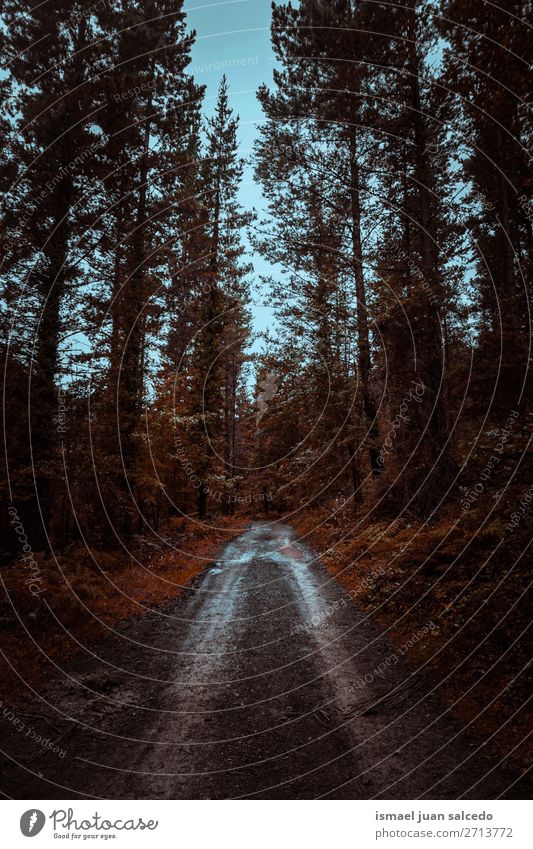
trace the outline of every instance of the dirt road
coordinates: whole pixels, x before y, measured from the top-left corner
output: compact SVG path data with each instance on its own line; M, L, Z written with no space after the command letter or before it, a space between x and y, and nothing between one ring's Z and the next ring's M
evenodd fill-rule
M259 522L225 547L223 554L180 599L124 625L120 636L96 647L94 656L85 654L48 684L31 711L54 719L24 717L40 735L57 740L64 753L41 752L37 744L2 722L0 744L8 754L3 793L16 798L411 798L526 798L531 792L513 772L446 715L445 707L427 691L432 687L423 677L413 674L402 657L327 574L309 547L298 541L291 526Z

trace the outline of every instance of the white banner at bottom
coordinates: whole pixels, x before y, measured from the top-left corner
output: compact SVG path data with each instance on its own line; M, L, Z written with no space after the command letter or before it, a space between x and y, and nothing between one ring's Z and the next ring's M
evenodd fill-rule
M209 801L137 800L97 801L19 801L5 800L0 808L2 844L7 847L29 846L28 840L35 837L35 847L68 845L136 847L186 846L192 849L301 849L343 848L364 849L368 847L405 847L419 849L459 846L472 847L492 846L513 849L532 849L533 831L526 801L501 800L495 801L377 801Z

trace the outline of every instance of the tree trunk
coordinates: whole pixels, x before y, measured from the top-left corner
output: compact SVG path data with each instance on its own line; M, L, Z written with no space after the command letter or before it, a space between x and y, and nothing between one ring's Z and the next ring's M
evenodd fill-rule
M451 476L452 471L447 444L449 431L447 415L444 401L445 395L444 352L441 322L441 312L443 301L438 269L439 257L435 223L432 216L429 184L432 176L429 160L426 121L422 111L420 87L420 61L417 43L417 0L407 0L408 24L408 65L411 100L409 113L414 135L415 147L415 170L418 193L418 217L421 261L424 287L428 294L423 298L424 307L422 312L418 309L417 322L420 347L419 358L420 373L425 389L423 405L429 420L428 427L431 438L429 464L435 463L440 456L439 467L446 477Z
M145 241L145 231L147 215L147 186L149 167L149 147L151 120L147 119L145 125L144 141L141 162L139 193L134 231L131 241L131 267L129 285L122 300L124 347L122 358L122 370L119 379L119 402L121 453L124 467L123 490L126 503L131 499L131 493L135 488L135 467L137 452L135 432L138 423L142 399L143 376L142 369L145 300L146 296ZM123 522L121 527L126 540L131 538L132 530L131 511L129 506L122 511ZM148 104L148 114L151 110L152 97L150 96Z
M350 181L352 254L353 270L356 287L357 309L358 347L358 366L361 383L364 411L368 431L367 436L369 443L368 451L372 473L376 477L381 471L381 467L378 461L379 428L374 400L369 385L371 363L366 294L364 278L363 260L361 238L361 214L357 152L356 130L352 129L349 140L350 162Z
M207 512L207 496L204 485L203 480L198 490L198 514L199 520L203 521L205 519Z
M48 533L52 517L57 469L57 422L58 402L56 380L58 371L61 318L61 305L65 287L69 226L67 219L72 195L72 183L70 179L63 179L56 189L56 209L52 233L43 251L45 256L43 273L36 272L40 279L38 285L43 303L37 334L32 382L31 405L31 443L37 502L33 505L31 522L35 524L36 544L39 548L48 548Z

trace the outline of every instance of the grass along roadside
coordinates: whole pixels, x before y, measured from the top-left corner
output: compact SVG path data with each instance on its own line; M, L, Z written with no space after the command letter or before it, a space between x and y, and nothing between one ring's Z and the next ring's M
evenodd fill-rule
M41 579L39 596L34 596L28 589L25 572L18 562L2 568L1 613L0 623L1 651L2 697L11 702L26 700L30 694L24 682L30 687L36 686L46 673L46 656L56 661L68 660L114 633L113 629L120 623L179 596L196 577L216 558L224 545L243 531L246 521L241 517L222 517L217 520L215 530L183 518L175 521L166 529L166 545L140 540L133 557L125 554L93 551L74 546L54 559L36 554Z
M394 646L400 646L427 621L435 623L409 652L408 663L413 668L423 667L443 700L463 723L471 723L472 731L487 739L498 752L520 767L530 765L530 751L526 740L533 718L531 709L526 704L530 696L528 634L531 599L524 550L528 544L526 527L507 534L502 519L496 519L487 527L483 527L484 506L457 519L452 507L431 524L405 520L357 523L348 512L320 509L307 514L295 525L300 536L313 545L327 570L344 586L354 602L381 624Z

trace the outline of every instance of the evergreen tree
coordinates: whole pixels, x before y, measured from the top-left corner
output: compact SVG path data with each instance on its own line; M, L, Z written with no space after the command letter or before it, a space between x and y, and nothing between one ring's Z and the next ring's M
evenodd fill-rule
M57 0L30 8L16 0L9 0L4 9L3 43L9 62L10 99L6 103L10 126L1 128L8 135L4 177L9 180L3 215L3 229L7 248L3 264L5 301L22 309L24 333L23 356L32 360L29 375L29 441L35 491L28 504L27 521L37 545L46 547L60 467L57 449L58 380L62 371L62 339L71 330L73 294L83 279L79 241L84 222L82 206L94 155L99 143L93 124L96 92L91 83L95 60L92 22L80 13L80 5Z
M143 441L139 431L146 394L146 375L151 346L154 351L165 311L164 294L180 234L179 204L187 191L194 133L198 122L203 91L187 72L194 33L189 33L181 3L149 2L126 2L98 9L100 29L114 34L104 42L99 80L104 103L97 117L106 141L98 164L104 202L95 215L95 227L100 234L99 260L108 281L102 292L99 317L109 332L106 341L110 367L104 371L108 410L102 436L113 470L111 524L127 540L139 524L134 503L140 448Z
M224 492L231 484L235 470L235 430L238 381L243 362L248 333L248 318L245 304L249 298L246 277L251 267L241 262L243 252L241 232L251 217L242 211L237 196L244 166L238 154L237 121L229 105L226 77L221 80L214 116L207 121L205 154L202 178L202 198L204 209L203 236L207 246L208 258L199 312L199 328L193 344L193 377L191 390L197 405L197 475L201 484L198 488L198 512L201 519L206 516L208 492L226 500Z
M487 14L485 9L469 1L443 0L439 28L447 44L442 82L452 91L453 120L456 142L462 154L460 163L462 180L469 190L462 195L468 212L463 217L468 244L474 255L476 270L475 282L480 323L480 342L475 371L479 394L477 403L482 410L494 395L493 410L502 416L512 405L520 404L527 367L529 327L527 321L527 304L531 299L532 238L529 198L531 171L528 153L532 137L527 102L531 79L528 61L529 35L525 22L532 13L530 0L505 0Z
M366 445L372 474L378 475L379 428L374 395L371 386L371 342L367 264L363 250L365 222L363 205L369 185L368 147L373 143L367 130L371 113L369 106L372 81L371 61L383 61L388 54L387 33L390 26L385 16L377 9L343 0L333 3L311 1L301 3L297 9L290 5L273 5L272 42L283 70L274 72L275 90L260 89L259 98L269 121L263 135L258 173L273 201L272 211L283 219L285 206L280 200L281 192L291 193L296 172L305 174L310 169L321 181L319 197L346 218L341 248L354 281L357 342L357 359L363 408L367 427ZM276 180L282 180L281 186L275 186Z

